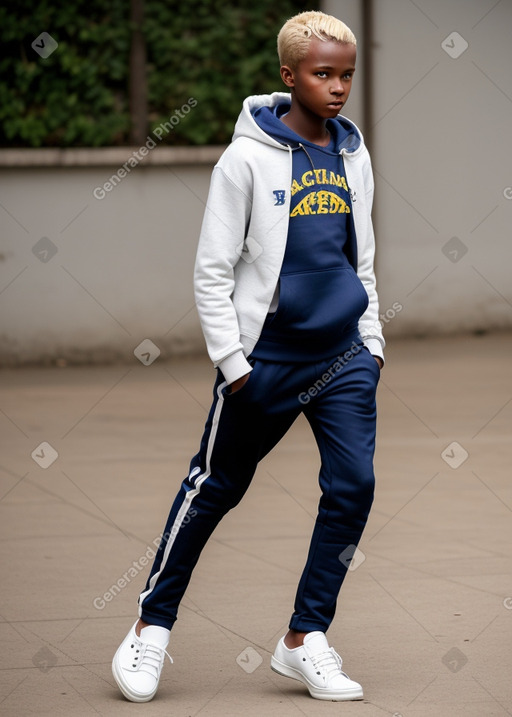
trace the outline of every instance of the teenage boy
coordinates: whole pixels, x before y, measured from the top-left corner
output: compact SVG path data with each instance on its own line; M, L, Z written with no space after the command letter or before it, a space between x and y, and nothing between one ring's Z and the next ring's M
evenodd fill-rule
M305 683L312 697L329 700L362 699L362 687L343 672L341 659L324 636L334 616L339 590L366 523L373 498L376 413L375 394L382 364L384 343L379 322L374 270L374 239L371 220L373 185L369 156L358 127L340 114L349 96L356 63L356 39L348 27L338 19L320 12L304 12L287 21L277 36L282 80L290 91L246 98L231 143L214 169L198 249L194 282L198 309L208 350L217 372L212 405L199 450L173 504L148 582L139 599L139 617L114 656L113 674L124 696L133 701L148 701L155 695L178 607L204 545L222 517L242 499L260 460L278 443L301 412L310 424L321 456L319 510L287 634L279 642L271 659L272 670Z

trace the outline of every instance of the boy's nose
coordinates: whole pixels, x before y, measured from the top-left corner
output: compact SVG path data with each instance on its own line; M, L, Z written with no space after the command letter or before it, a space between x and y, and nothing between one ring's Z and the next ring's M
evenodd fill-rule
M342 82L340 81L335 81L331 86L329 91L333 94L342 94L344 91L344 86Z

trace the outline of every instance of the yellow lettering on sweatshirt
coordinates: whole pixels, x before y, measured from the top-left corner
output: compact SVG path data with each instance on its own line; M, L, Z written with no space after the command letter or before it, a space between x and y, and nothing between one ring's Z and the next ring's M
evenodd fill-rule
M298 183L296 179L293 179L293 181L291 187L291 196L293 196L299 191L303 190L304 187Z
M328 184L335 185L342 188L346 191L348 191L348 188L345 177L335 173L331 171L329 175L329 181L323 183Z
M313 177L313 170L309 170L303 174L301 180L303 185L307 187L312 187L315 183L315 181Z
M293 179L291 187L291 196L294 196L297 192L301 191L306 187L311 187L315 185L332 185L343 189L348 192L348 188L345 177L332 171L328 171L324 169L307 170L300 179L300 183L297 179Z
M344 200L334 193L326 190L312 191L302 199L293 210L290 215L291 217L321 214L350 213L350 208Z

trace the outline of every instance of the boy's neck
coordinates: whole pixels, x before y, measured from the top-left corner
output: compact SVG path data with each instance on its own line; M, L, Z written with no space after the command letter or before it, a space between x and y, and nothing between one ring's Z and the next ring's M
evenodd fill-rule
M281 121L295 133L309 142L325 147L330 144L331 136L326 126L326 119L313 115L306 115L301 112L294 111L293 102L289 112L281 117Z

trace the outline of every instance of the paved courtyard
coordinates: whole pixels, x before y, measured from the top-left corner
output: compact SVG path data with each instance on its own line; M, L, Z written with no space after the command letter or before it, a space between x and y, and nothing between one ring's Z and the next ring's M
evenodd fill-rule
M175 665L165 664L160 690L153 702L138 706L125 701L115 687L110 668L113 653L136 617L136 599L145 582L154 548L171 502L198 443L209 404L214 373L206 358L187 358L144 365L135 358L129 365L4 370L0 378L0 423L2 440L0 512L2 574L0 600L0 715L136 715L186 717L285 717L341 715L363 717L499 717L512 714L512 488L511 479L512 409L512 335L485 335L414 341L390 341L380 384L376 497L371 517L340 597L337 616L329 632L330 641L343 656L346 672L365 687L364 702L337 703L313 701L300 684L274 674L268 666L276 642L286 629L316 512L318 457L307 423L300 419L276 449L261 464L244 502L224 519L204 551L184 601L169 646Z

